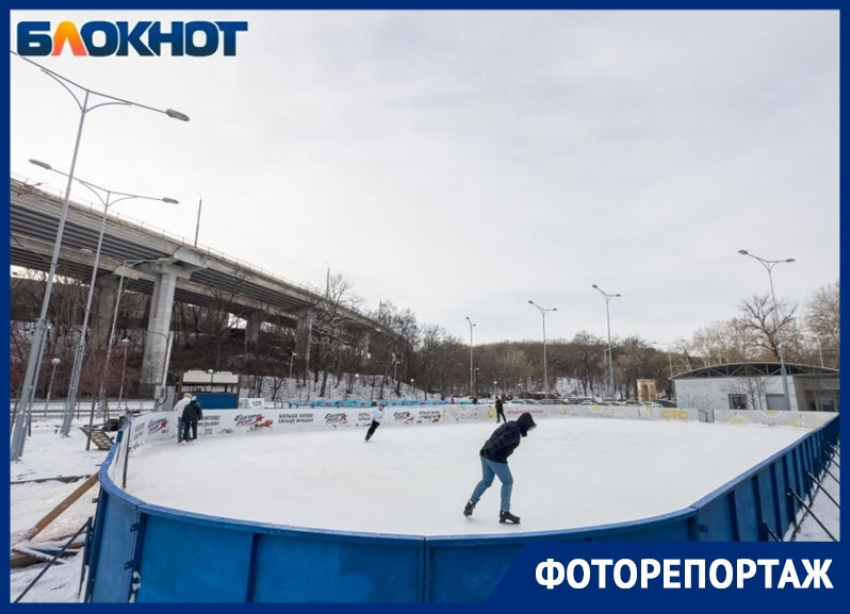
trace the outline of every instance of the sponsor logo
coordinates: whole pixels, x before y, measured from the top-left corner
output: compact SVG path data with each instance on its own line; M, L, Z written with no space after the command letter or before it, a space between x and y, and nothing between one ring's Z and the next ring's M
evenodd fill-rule
M669 420L671 419L680 420L688 420L688 415L686 410L664 409L661 413L661 418Z
M407 411L401 412L394 412L393 415L394 421L399 422L409 423L413 421L414 417L411 412Z
M273 420L269 419L265 419L265 420L260 417L254 423L250 425L249 430L255 431L258 430L267 429L271 428L273 424Z
M258 413L256 414L238 414L234 420L234 426L239 427L249 426L259 421L262 421L264 418L263 414Z
M24 56L59 56L67 47L74 56L89 56L94 57L135 55L145 57L161 55L203 57L214 55L221 49L223 56L236 56L237 34L248 30L248 23L244 21L173 21L167 24L157 21L140 21L136 22L95 20L86 22L79 26L71 21L62 21L54 28L50 21L22 21L17 24L17 54Z
M326 424L335 426L340 425L347 425L347 414L343 412L338 413L331 413L325 414L325 417L324 417Z
M166 418L151 419L147 424L147 432L149 436L165 430L168 428L168 419Z

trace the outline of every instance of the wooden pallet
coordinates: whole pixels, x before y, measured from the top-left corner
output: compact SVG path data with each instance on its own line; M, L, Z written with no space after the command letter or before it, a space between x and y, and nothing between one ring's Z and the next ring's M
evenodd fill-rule
M107 451L111 449L114 443L114 438L104 431L94 429L90 429L87 427L80 427L83 432L87 435L89 439L98 449Z

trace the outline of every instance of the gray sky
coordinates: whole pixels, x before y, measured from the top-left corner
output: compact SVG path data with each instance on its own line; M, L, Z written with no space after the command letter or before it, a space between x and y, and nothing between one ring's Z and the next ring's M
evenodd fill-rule
M200 193L203 201L199 243L303 285L323 286L327 268L346 276L370 310L386 299L468 342L467 315L476 323L475 343L541 338L541 316L526 300L559 310L546 318L547 339L568 338L583 330L606 336L605 302L592 283L623 297L611 300L612 336L638 335L660 343L690 337L697 328L736 316L741 299L769 291L767 272L755 261L736 254L741 247L767 259L797 258L773 271L777 297L800 301L839 277L839 12L833 11L743 12L568 11L240 12L12 12L12 49L18 20L94 20L247 20L250 31L239 34L236 57L75 57L71 54L33 59L88 88L156 107L177 109L192 117L188 124L136 108L106 107L87 114L75 175L116 191L180 199L179 206L131 200L109 209L193 241ZM19 58L11 57L11 171L64 189L63 179L27 163L33 157L68 172L80 114L73 100L54 80Z

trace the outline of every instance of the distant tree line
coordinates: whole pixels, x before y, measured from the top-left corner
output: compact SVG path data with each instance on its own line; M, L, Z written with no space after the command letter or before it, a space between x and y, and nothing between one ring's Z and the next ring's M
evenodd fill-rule
M186 370L230 370L243 376L243 386L261 391L271 377L273 395L282 389L291 375L303 390L310 376L312 394L319 397L337 395L341 386L349 394L355 385L371 387L373 399L400 395L402 383L438 396L504 394L515 397L540 397L543 393L543 349L541 341L505 341L474 346L470 373L470 344L449 334L439 325L420 323L413 312L385 301L368 314L392 334L369 333L368 338L347 326L342 309L361 308L362 302L344 275L328 276L326 288L313 290L325 298L298 330L264 322L255 344L247 339L244 322L251 314L239 312L236 293L217 295L210 307L175 302L172 323L174 341L167 377L168 383L177 383ZM802 305L780 299L775 319L769 295L754 295L740 301L736 317L699 328L690 339L681 339L666 347L636 336L612 338L612 356L616 397L636 398L636 379L655 379L659 392L672 394L671 375L704 366L746 361L778 361L781 343L785 362L839 368L840 326L839 281L815 290ZM102 381L107 396L114 399L123 381L125 399L135 396L140 381L150 297L126 290L120 302L111 364L105 369L108 335L89 334L79 398L96 398ZM571 338L546 341L549 390L558 396L602 397L607 387L608 339L584 330ZM54 288L48 316L49 334L37 395L45 397L52 357L59 358L51 397L65 398L88 286L60 275ZM31 328L40 310L45 278L42 273L28 271L10 278L11 330L10 347L12 392L19 391L28 358ZM94 312L89 322L112 321L114 305L103 305L103 313Z

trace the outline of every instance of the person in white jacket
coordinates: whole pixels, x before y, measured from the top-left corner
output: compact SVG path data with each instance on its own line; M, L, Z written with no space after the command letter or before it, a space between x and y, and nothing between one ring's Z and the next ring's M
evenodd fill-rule
M380 404L375 408L371 412L372 421L365 437L365 441L368 442L371 438L376 430L380 425L384 417L385 413L383 404Z
M173 409L176 415L178 428L177 429L178 443L182 443L183 437L184 426L183 419L183 412L185 408L192 401L192 393L186 392L180 400L175 405Z

